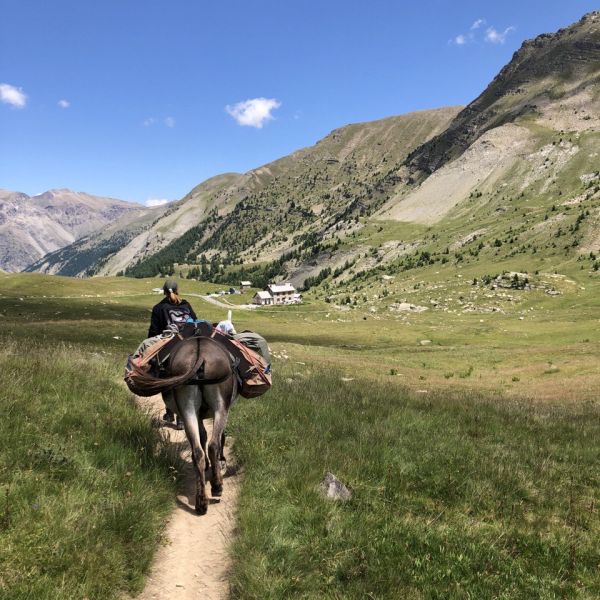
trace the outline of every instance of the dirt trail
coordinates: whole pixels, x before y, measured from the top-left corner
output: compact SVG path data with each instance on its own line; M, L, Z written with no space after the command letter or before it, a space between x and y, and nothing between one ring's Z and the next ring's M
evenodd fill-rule
M187 448L184 454L187 464L184 486L177 498L177 505L170 518L165 531L166 542L157 550L145 589L135 600L188 600L200 598L204 600L221 600L229 597L227 576L230 565L228 552L235 524L235 510L239 489L240 477L232 463L231 449L227 446L228 473L234 473L225 477L223 495L220 500L210 500L207 516L198 516L194 510L195 479L190 460L189 448L183 431L178 431L173 428L165 428L173 442L185 442ZM150 409L152 417L159 419L165 410L160 395L150 398L140 398L139 403L143 409ZM210 437L211 425L207 422L207 429Z
M255 310L257 307L257 305L249 304L236 304L232 303L225 299L219 300L207 295L203 295L192 293L188 293L187 296L196 297L201 299L208 303L212 304L221 308L229 309L230 310L234 309L247 310Z

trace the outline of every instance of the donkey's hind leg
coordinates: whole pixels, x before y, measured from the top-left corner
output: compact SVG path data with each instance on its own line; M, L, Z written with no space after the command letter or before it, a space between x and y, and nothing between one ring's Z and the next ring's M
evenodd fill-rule
M223 432L221 436L221 445L220 460L222 463L226 463L226 459L225 456L224 451L226 440L226 433L224 429Z
M201 398L200 390L194 386L183 386L173 391L178 413L183 420L186 435L191 447L192 455L192 461L196 476L196 484L195 511L202 515L207 513L208 501L205 488L205 454L202 445L200 433L200 425L198 415Z
M220 460L223 453L222 445L223 435L226 426L228 415L228 411L225 399L222 394L220 389L216 386L205 386L204 391L205 397L212 407L214 416L213 428L211 438L208 447L208 453L211 465L211 493L213 497L218 497L222 495L223 485L223 474L221 468Z
M208 437L206 429L203 420L199 412L198 416L198 420L200 435L201 445L205 455L205 469L207 472L210 468L210 464L207 451L207 447Z

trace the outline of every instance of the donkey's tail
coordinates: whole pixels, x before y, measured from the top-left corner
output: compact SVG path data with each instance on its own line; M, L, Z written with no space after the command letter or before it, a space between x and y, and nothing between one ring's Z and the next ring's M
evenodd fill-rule
M198 356L190 369L183 373L165 378L159 378L154 376L150 373L141 369L130 361L124 379L131 392L139 396L148 397L167 391L185 383L196 376L196 375L202 368L204 362L204 358L198 351Z

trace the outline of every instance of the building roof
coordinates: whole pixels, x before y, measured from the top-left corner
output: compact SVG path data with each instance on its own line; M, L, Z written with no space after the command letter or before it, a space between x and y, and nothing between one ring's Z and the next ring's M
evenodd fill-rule
M269 291L273 294L278 293L292 293L296 292L295 287L289 283L283 284L269 284L268 287Z
M241 281L240 284L242 286L251 286L251 282L249 281Z
M261 299L272 299L272 298L271 294L267 291L259 291L254 295L257 296Z

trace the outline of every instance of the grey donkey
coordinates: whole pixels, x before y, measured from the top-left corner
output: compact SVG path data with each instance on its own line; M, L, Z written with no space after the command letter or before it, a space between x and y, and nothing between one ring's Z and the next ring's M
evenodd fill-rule
M186 436L190 444L192 453L192 461L196 477L195 511L201 515L206 514L208 506L206 491L206 472L210 463L211 482L211 493L213 497L221 497L223 489L223 474L225 429L229 411L238 396L238 380L234 370L231 355L219 344L209 337L199 337L185 340L176 347L171 354L167 377L174 377L189 372L195 365L199 365L196 376L184 385L179 385L164 395L166 404L183 420ZM207 433L203 423L204 418L213 418L214 422L211 438L207 448Z

